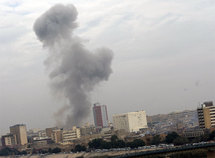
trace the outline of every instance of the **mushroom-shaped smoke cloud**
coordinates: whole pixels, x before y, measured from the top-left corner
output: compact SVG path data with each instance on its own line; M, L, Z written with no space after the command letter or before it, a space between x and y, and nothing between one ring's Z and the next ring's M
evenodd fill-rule
M58 116L64 115L66 111L71 111L67 115L66 119L63 123L63 126L68 127L75 125L79 125L88 117L90 110L90 99L89 94L94 89L96 85L102 81L107 81L109 77L112 72L111 66L111 62L113 57L113 53L110 49L104 48L97 49L95 52L91 52L85 48L80 38L76 37L72 35L73 30L77 27L76 20L78 14L76 8L72 5L68 5L66 6L59 4L51 8L37 19L34 24L34 30L38 38L43 44L43 45L49 49L49 55L45 62L48 67L50 72L49 76L51 80L52 90L53 88L54 92L62 96L66 99L68 104L66 107L62 107L57 113Z

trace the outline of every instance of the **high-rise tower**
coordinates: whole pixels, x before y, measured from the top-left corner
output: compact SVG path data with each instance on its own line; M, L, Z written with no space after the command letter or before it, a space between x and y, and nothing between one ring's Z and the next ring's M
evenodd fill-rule
M107 106L105 105L100 105L99 103L95 103L93 107L94 122L96 127L99 128L108 127L108 121Z
M16 136L17 144L20 145L26 145L28 143L27 138L26 125L22 124L16 124L18 125L11 126L10 129L10 133Z

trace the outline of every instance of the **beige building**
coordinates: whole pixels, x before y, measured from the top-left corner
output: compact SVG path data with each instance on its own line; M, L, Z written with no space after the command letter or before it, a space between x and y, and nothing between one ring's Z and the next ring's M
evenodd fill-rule
M53 127L51 128L46 128L45 130L47 138L48 136L50 139L53 131L54 130L58 129L56 128L58 127Z
M1 140L2 142L2 146L6 147L10 146L9 147L17 145L16 137L17 136L12 134L9 134L2 136Z
M147 123L146 115L145 111L139 111L137 112L132 112L121 114L119 114L113 115L113 125L115 130L125 130L127 132L137 132L141 129L148 128Z
M59 143L62 142L62 134L63 130L61 129L55 129L57 130L53 130L51 134L51 138L55 143Z
M22 124L16 124L18 125L11 126L10 129L10 133L16 136L16 141L18 145L26 145L28 143L27 138L27 134L26 125Z
M197 108L199 122L199 126L200 128L204 128L208 129L212 127L215 127L215 105L214 107L213 102L205 102L200 106L202 107Z
M70 142L75 139L77 139L81 137L80 130L80 128L73 127L72 129L68 130L63 130L62 134L62 138L64 143L66 142Z
M73 127L72 129L68 129L66 130L62 129L58 129L52 130L51 135L51 139L56 143L67 143L72 141L73 140L81 137L80 130L80 128Z

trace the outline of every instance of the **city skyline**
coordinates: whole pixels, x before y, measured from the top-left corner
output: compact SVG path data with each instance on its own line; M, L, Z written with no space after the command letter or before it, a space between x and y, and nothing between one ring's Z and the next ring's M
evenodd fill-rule
M0 41L1 46L0 61L0 105L1 109L4 113L0 115L0 134L4 134L8 126L19 123L23 123L36 128L42 128L50 126L55 126L55 121L54 114L63 106L67 103L61 96L53 95L50 89L50 85L47 70L44 65L48 50L42 48L42 44L38 41L33 31L33 25L36 19L44 12L57 3L68 4L72 3L77 9L79 14L77 22L80 27L73 33L77 36L81 37L89 50L93 50L98 47L104 46L110 48L114 53L112 68L113 72L110 77L109 81L100 83L91 94L91 109L94 102L99 102L108 106L109 119L114 114L141 110L145 110L147 115L151 115L189 109L196 109L199 104L208 101L215 101L215 73L213 69L215 62L214 46L215 36L214 30L215 2L210 0L204 1L203 0L190 2L173 0L171 2L167 0L161 1L152 0L150 1L125 1L123 4L118 1L96 0L92 2L87 1L65 0L61 1L57 0L38 1L26 0L1 0L0 5L1 9L0 14L1 19L3 19L0 23ZM90 116L88 120L93 121L92 111L90 111Z

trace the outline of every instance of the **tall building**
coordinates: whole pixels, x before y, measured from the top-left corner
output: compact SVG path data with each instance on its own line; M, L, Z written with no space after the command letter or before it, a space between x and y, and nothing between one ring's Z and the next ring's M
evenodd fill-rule
M205 102L200 106L202 107L197 108L198 118L199 122L199 126L200 128L204 128L208 129L212 127L215 127L215 106L214 106L212 101L208 101L210 102Z
M147 123L146 115L145 111L140 111L136 112L132 112L121 114L117 114L113 115L113 125L115 130L125 130L127 132L137 132L141 129L143 129L148 128Z
M27 138L27 134L26 125L22 124L16 124L18 125L11 126L10 129L10 134L11 134L15 135L17 144L20 145L26 145L28 143Z
M100 105L99 103L95 103L97 104L94 104L93 108L94 122L96 127L99 128L108 127L108 121L107 106L105 105Z

